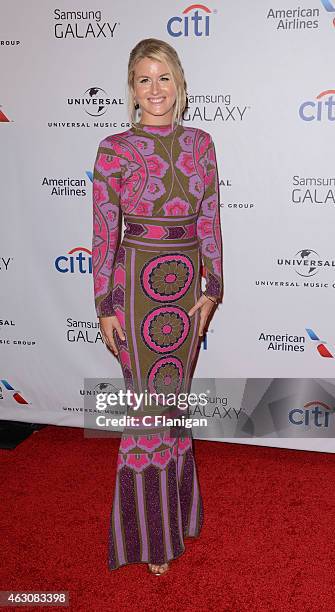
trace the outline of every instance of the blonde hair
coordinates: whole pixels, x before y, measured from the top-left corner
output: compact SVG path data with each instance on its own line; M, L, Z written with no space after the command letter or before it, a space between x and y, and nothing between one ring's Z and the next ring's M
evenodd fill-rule
M136 111L134 103L134 86L135 66L138 61L145 58L160 61L165 61L168 66L171 73L172 80L176 89L176 99L174 105L172 120L172 124L181 122L183 113L187 105L187 85L181 63L177 53L173 47L164 41L153 38L148 38L140 41L131 51L128 64L128 112L132 126L136 125L135 121L136 117Z

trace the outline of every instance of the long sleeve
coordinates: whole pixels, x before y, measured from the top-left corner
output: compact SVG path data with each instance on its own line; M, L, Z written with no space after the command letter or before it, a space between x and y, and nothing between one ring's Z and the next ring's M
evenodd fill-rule
M98 317L104 317L115 315L112 303L112 275L117 246L120 235L122 212L120 204L121 174L120 160L113 150L113 141L111 136L100 142L95 160L93 176L93 225L92 248L92 265L94 289L94 296L96 312Z
M223 287L224 283L223 276L222 253L222 239L220 217L220 202L218 172L215 148L211 135L200 129L199 148L199 162L203 169L204 191L197 220L197 234L200 245L202 260L206 282L204 294L214 298L218 301L222 301L223 297Z

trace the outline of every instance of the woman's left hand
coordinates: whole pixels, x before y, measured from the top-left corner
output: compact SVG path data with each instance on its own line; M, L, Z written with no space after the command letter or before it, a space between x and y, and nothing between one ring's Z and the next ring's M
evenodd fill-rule
M199 336L203 336L204 329L209 315L213 309L217 305L214 301L210 299L203 294L202 294L198 301L194 305L188 312L188 315L191 316L201 307L200 317L199 332Z

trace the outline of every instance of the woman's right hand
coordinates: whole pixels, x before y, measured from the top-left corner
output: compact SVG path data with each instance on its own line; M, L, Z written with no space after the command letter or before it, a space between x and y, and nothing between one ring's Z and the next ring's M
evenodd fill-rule
M116 330L121 340L125 340L125 337L118 319L117 316L109 316L105 317L99 317L100 328L104 343L112 350L115 355L118 355L118 350L116 346L113 332Z

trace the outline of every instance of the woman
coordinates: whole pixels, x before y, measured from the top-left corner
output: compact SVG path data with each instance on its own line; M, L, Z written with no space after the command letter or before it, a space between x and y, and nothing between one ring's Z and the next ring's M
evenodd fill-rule
M210 135L201 129L181 126L182 114L186 106L186 83L177 52L166 42L151 38L140 41L131 52L128 67L129 106L131 128L103 139L99 145L94 168L93 199L94 214L92 251L95 303L103 340L119 360L127 389L179 395L182 390L189 390L200 342L208 318L215 306L223 297L222 250L217 169L214 145ZM111 570L130 563L147 563L150 572L160 576L168 570L170 561L184 553L184 537L198 537L203 523L203 507L190 435L162 426L149 430L136 427L123 430L119 449L115 490L110 522L108 563ZM201 293L201 263L204 269L207 289ZM126 228L118 249L122 214ZM161 404L150 414L164 412ZM135 122L138 108L141 121Z

